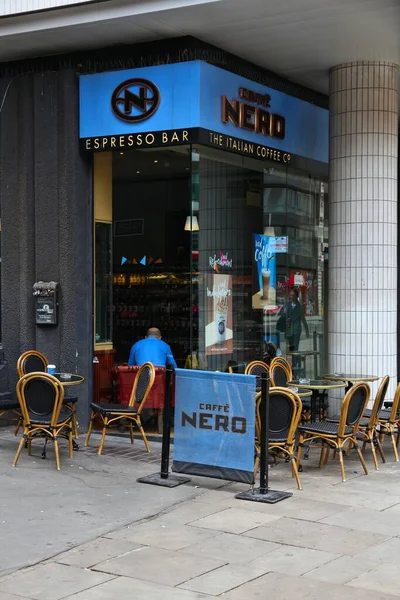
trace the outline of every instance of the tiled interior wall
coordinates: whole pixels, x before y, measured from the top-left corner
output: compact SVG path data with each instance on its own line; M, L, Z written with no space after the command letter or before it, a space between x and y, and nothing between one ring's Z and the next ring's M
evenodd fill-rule
M330 76L330 176L329 195L330 207L329 272L330 306L328 322L328 336L329 370L333 372L362 374L391 375L391 382L387 397L393 397L397 379L397 271L398 119L398 67L394 64L375 62L359 62L341 65L332 69ZM340 393L331 399L332 411L338 411ZM373 393L378 384L372 385Z

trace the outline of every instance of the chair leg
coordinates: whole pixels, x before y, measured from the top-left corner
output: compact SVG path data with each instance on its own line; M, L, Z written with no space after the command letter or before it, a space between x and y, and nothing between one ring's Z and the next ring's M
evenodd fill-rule
M98 451L98 455L101 455L103 448L105 440L107 430L108 422L108 417L104 417L103 424L102 435Z
M20 456L22 449L24 446L26 439L24 436L22 436L20 442L14 459L13 464L14 468L16 466Z
M339 457L341 469L342 479L343 482L346 482L346 476L344 464L344 460L343 455L344 451L343 447L339 447L338 450Z
M383 450L382 445L376 431L374 433L374 439L379 453L382 461L384 463L386 463L386 459Z
M33 455L31 453L31 436L32 435L28 434L27 443L28 456L29 456Z
M71 422L71 425L69 429L68 442L69 440L69 458L72 459L73 457L73 430L72 432L73 426Z
M399 459L397 447L395 438L394 431L391 431L390 433L390 437L393 449L395 460L397 463L399 460Z
M379 467L377 459L375 447L373 434L371 433L369 434L369 438L371 449L375 470L379 470Z
M78 440L79 438L78 424L76 411L74 408L72 419L72 423L74 435L75 439Z
M58 441L56 436L55 435L53 442L54 440L54 447L56 463L57 470L60 470L60 465L59 450Z
M134 444L134 437L133 424L131 420L129 423L129 428L130 438L131 444Z
M321 448L319 464L319 468L321 469L324 465L325 454L326 448L324 443L322 441Z
M17 436L20 428L22 426L23 420L21 415L18 420L16 428L14 434L14 436Z
M298 470L297 465L296 459L293 455L291 458L292 470L296 479L297 485L299 490L302 490L302 486Z
M368 475L368 471L363 454L358 446L358 444L355 444L359 458L363 468L365 475Z
M297 468L299 468L302 456L303 445L304 441L304 436L301 434L300 433L298 445L297 460Z
M85 441L84 446L87 447L89 443L93 427L93 421L95 416L95 412L93 411L92 410L89 426L86 437Z
M140 417L138 417L137 422L138 427L143 439L147 452L150 453L150 448L145 432L141 423Z

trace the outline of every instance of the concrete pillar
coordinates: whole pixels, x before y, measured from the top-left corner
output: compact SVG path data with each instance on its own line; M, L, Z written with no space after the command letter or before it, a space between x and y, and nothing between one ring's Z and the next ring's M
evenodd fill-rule
M357 374L375 374L381 377L387 374L392 378L387 398L392 398L397 382L396 356L397 351L397 280L398 110L398 66L392 63L378 62L355 62L334 67L330 73L330 142L329 225L329 291L328 348L330 372L349 372ZM331 401L331 409L336 412L340 408L339 399L343 394L337 393ZM372 387L373 395L377 387L375 383Z

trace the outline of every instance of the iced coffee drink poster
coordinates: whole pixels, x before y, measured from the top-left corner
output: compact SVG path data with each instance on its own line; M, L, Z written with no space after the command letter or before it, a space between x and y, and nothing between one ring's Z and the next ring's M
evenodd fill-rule
M232 354L233 350L232 309L232 275L210 274L206 276L206 290L207 320L205 340L206 350L206 355L217 355Z
M275 241L275 238L259 234L253 234L254 246L253 275L253 290L252 303L253 309L263 309L268 308L272 309L276 304L276 259L275 252L271 249L275 247L270 243Z

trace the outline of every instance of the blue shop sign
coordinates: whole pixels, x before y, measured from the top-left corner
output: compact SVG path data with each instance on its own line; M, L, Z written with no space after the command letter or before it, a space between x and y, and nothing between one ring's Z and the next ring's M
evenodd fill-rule
M194 61L80 76L80 136L84 149L88 151L137 148L190 143L201 143L261 159L289 163L294 155L322 162L328 162L328 111L314 105L201 61Z
M194 370L176 369L174 444L174 458L172 471L249 483L253 483L254 458L256 381L254 376Z

